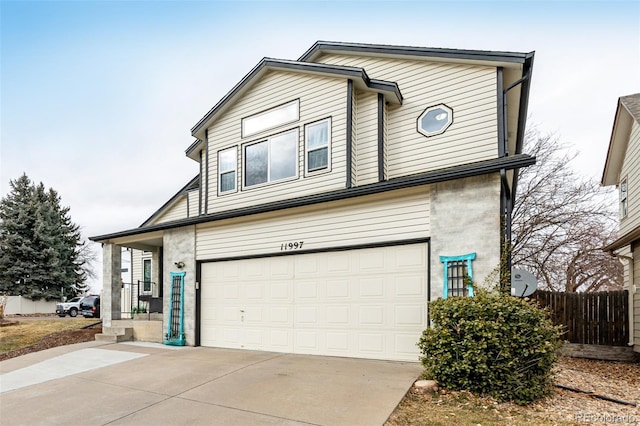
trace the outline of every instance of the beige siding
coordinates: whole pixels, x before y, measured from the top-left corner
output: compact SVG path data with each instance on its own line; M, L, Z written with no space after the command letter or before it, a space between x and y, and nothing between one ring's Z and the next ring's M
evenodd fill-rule
M198 211L199 205L198 200L199 194L199 190L193 190L188 192L187 197L188 195L188 213L189 217L195 217L199 215Z
M404 97L403 106L391 105L388 112L388 156L389 178L443 168L497 157L497 128L496 69L492 67L396 59L331 54L320 57L319 62L363 67L370 77L397 82ZM427 138L416 131L417 118L427 107L443 103L453 109L453 123L444 134Z
M209 186L208 205L209 213L282 200L343 188L345 183L346 111L346 95L347 81L339 78L328 78L305 74L278 71L268 73L223 114L208 131ZM269 135L295 128L299 128L299 144L298 179L275 183L257 188L242 189L242 145L247 142L258 141ZM331 116L332 155L330 172L316 174L304 178L304 182L299 181L304 177L304 124L319 120ZM300 120L247 138L241 138L241 119L248 116L285 103L295 99L300 99ZM233 146L238 146L237 192L217 197L217 161L218 151Z
M145 252L136 249L132 249L132 262L131 266L132 270L132 283L136 283L140 280L143 280L143 260L152 258L152 252Z
M377 93L359 92L357 95L357 111L358 123L356 135L354 142L357 147L357 176L356 185L362 185L378 182L378 152L377 141L378 137L377 102Z
M197 227L196 248L197 259L211 259L264 254L274 254L281 253L281 244L303 241L303 250L331 248L429 237L430 187L420 187L354 199L334 202L261 215L218 222L213 225L201 225Z
M165 209L159 216L149 223L149 225L158 224L175 220L184 219L188 217L187 212L187 207L188 203L186 195L181 195L178 200L171 205L166 207Z
M628 213L626 218L620 220L620 235L624 235L640 225L640 125L636 122L634 122L631 130L630 137L620 177L621 180L627 177L628 181L628 194L627 198L628 206Z

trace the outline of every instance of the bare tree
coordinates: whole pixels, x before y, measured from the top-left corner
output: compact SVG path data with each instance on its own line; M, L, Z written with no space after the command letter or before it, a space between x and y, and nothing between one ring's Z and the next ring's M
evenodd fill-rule
M529 270L538 277L541 287L549 290L570 291L593 291L622 288L622 264L614 257L601 249L614 240L617 223L616 203L611 192L601 187L597 181L580 177L570 165L576 154L561 144L555 135L542 135L535 129L527 133L524 151L537 157L536 165L520 170L517 197L512 216L513 237L512 248L512 261L514 266Z

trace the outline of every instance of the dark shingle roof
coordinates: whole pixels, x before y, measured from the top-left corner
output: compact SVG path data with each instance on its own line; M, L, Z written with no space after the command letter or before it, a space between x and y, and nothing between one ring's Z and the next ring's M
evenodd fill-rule
M628 111L633 118L640 124L640 93L635 94L621 97L620 98L620 102Z

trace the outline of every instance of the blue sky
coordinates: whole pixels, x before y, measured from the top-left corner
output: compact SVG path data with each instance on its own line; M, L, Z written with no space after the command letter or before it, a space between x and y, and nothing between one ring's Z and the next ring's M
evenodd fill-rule
M87 237L136 227L197 173L197 164L184 156L184 151L191 143L190 128L264 56L295 60L317 40L342 41L452 48L527 52L536 51L528 122L544 132L553 132L581 153L574 164L586 176L601 176L618 96L640 92L640 2L522 1L485 2L387 1L318 2L260 1L135 2L129 1L15 2L0 0L0 197L8 193L8 182L26 172L29 177L57 190Z

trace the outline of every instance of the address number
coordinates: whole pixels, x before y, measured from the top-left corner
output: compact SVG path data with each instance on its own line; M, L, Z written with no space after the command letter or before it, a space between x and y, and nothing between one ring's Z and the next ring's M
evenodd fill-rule
M296 250L297 250L301 249L303 245L303 241L299 241L295 242L291 242L283 243L281 245L281 251Z

